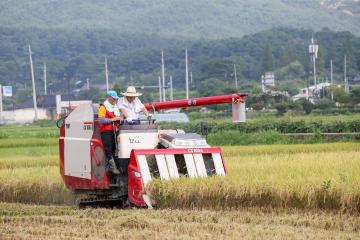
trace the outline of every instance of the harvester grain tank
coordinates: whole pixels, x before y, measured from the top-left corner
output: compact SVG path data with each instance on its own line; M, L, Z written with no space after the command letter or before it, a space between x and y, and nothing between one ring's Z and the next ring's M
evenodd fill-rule
M79 203L88 203L114 201L125 204L129 203L139 207L150 206L151 202L145 190L146 185L156 178L166 180L183 177L195 178L200 177L207 177L215 175L223 176L227 175L227 168L220 148L210 147L205 139L195 133L186 133L181 130L159 130L154 120L146 120L139 125L118 125L120 141L117 145L117 163L122 172L121 176L113 176L106 171L107 169L103 145L101 140L97 116L91 104L83 104L75 109L58 125L60 129L59 147L60 161L60 172L66 187L72 190L74 194L80 194L87 197L81 199ZM199 98L144 104L149 111L155 111L174 108L183 108L216 104L233 103L233 109L243 109L246 94L233 94L229 95ZM244 113L235 112L234 120Z

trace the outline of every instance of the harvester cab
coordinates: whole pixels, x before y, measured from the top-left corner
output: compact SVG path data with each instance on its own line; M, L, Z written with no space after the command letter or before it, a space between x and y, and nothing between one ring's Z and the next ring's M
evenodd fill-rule
M70 189L76 194L87 197L79 199L79 204L90 204L96 202L118 201L124 204L128 203L141 207L152 205L150 196L146 192L145 186L155 179L168 180L183 177L196 178L216 175L225 176L227 172L225 161L220 148L214 148L209 146L206 140L196 133L186 133L181 130L159 130L155 121L147 120L138 125L118 125L119 140L117 144L116 162L122 174L114 176L107 172L107 165L99 130L99 123L91 104L83 104L72 111L64 120L60 127L59 151L60 155L60 171L66 187ZM210 105L205 97L191 100L179 101L174 106L175 101L149 104L145 105L149 110L157 110L177 107L185 107L203 105ZM226 102L231 102L237 104L243 103L246 95L235 94L226 96ZM210 104L226 103L218 100ZM184 101L192 104L183 106ZM222 100L225 96L218 96Z

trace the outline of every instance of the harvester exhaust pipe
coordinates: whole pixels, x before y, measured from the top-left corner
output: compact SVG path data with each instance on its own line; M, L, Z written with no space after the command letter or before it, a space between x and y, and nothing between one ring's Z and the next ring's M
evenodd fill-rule
M246 103L242 102L233 101L232 106L232 118L233 122L246 122L246 111L245 104Z

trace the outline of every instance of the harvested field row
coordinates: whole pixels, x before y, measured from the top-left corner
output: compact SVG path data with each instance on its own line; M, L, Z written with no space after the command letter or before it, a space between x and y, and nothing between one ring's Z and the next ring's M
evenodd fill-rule
M360 226L359 216L318 212L278 211L267 211L253 208L236 211L217 211L175 210L161 210L153 211L137 209L125 210L89 209L80 211L73 207L55 206L40 206L0 203L0 239L138 239L197 239L318 239L355 239L359 236Z
M54 127L44 128L26 127L12 128L6 127L1 129L0 134L0 138L6 139L7 138L52 138L57 137L59 136L59 132L58 128Z
M21 168L36 167L57 166L58 166L58 156L56 155L52 155L30 156L12 156L2 157L0 154L0 169L8 169Z
M14 160L18 157L34 157L34 159L39 156L45 156L43 155L49 156L58 157L58 146L56 145L51 145L49 146L27 146L12 148L1 148L0 151L0 157L3 158L15 158Z
M325 152L352 151L360 151L360 143L328 143L326 144L309 144L281 145L267 145L245 146L223 146L222 148L226 156L233 156L254 155L273 154L271 155L283 154L306 153Z
M33 147L42 146L50 146L57 145L59 140L57 139L59 138L13 138L5 139L7 138L3 139L0 139L0 149L5 148L13 148L24 147L28 147L35 146Z

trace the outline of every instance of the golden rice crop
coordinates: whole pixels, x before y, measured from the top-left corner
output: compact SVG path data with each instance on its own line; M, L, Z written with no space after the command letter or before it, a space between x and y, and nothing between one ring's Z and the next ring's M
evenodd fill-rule
M225 148L224 152L230 175L224 178L216 177L209 179L182 179L178 181L163 182L159 181L154 182L147 188L160 207L183 208L215 208L219 209L230 208L240 208L246 206L286 207L332 209L360 212L360 151L355 149L344 151L345 145L339 145L339 149L335 148L336 144L332 144L332 150L312 152L305 148L303 153L293 153L290 146L290 153L266 153L266 148L261 150L264 154L247 154L241 155L241 151L234 151L239 147ZM287 149L283 145L276 148ZM320 149L326 147L319 145ZM302 149L296 146L296 150Z
M74 204L74 199L71 193L64 186L60 176L59 169L56 165L52 167L34 167L24 168L4 169L0 169L0 201L7 202L35 203L44 204Z
M223 150L229 172L228 176L224 178L190 179L183 179L179 181L161 182L154 182L149 188L159 207L184 208L194 207L201 208L240 208L246 206L261 206L330 209L360 211L360 173L359 145L355 143L331 143L333 144L250 146L223 147ZM51 155L37 156L36 152L31 152L32 147L21 147L19 152L17 148L3 148L8 152L0 154L0 201L17 202L52 203L73 203L73 198L68 190L64 188L59 172L57 155ZM36 147L40 153L53 153L57 145ZM12 149L16 151L7 151ZM26 155L22 156L25 151Z
M300 153L328 152L345 151L360 151L360 144L355 142L341 142L337 143L315 144L305 144L283 145L284 144L278 145L267 145L245 146L222 146L223 151L225 155L230 157L255 154L256 155L271 154L275 155L283 153L289 154Z
M58 166L58 156L54 155L44 155L40 156L8 156L4 157L0 156L0 169L9 169L18 168L37 167L54 166Z

